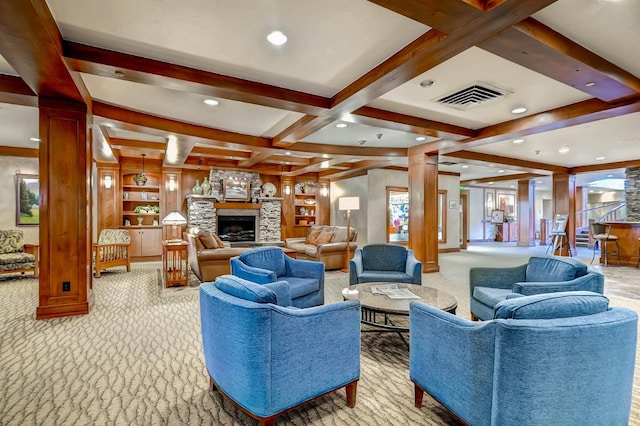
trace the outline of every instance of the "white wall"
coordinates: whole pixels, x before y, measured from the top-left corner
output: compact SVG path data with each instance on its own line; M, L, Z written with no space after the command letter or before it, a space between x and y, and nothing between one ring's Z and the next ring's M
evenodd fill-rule
M346 211L338 211L338 199L341 197L354 197L356 196L360 198L360 210L351 212L350 226L356 229L358 233L357 242L359 247L367 244L367 230L368 204L369 192L367 187L368 183L367 175L338 181L330 183L330 204L331 208L330 217L330 225L346 226Z
M331 218L330 223L333 225L346 226L346 213L338 210L338 198L345 196L360 196L360 210L351 214L351 226L358 230L358 237L357 241L359 246L369 244L386 242L387 225L386 220L386 186L408 187L408 173L403 171L376 169L368 171L367 175L334 182L330 185L331 201ZM460 235L460 217L459 208L448 209L448 201L456 201L456 205L459 206L460 195L459 178L455 176L439 175L439 189L447 190L447 205L445 209L447 216L447 242L439 245L440 248L458 248Z
M2 207L0 210L0 229L22 229L26 243L39 243L39 226L16 226L16 205L17 199L16 178L16 174L27 174L38 175L38 158L0 157L0 182L4 182L0 187L0 200L2 200Z
M443 175L438 175L438 189L447 191L446 198L446 205L443 206L446 213L446 242L439 244L439 249L454 248L459 248L460 246L461 229L460 212L460 181L459 176ZM450 208L450 202L455 200L455 208Z

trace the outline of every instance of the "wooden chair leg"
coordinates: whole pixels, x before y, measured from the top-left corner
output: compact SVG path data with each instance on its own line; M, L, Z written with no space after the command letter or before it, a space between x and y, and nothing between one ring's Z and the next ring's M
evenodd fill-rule
M479 321L479 320L472 312L471 315L471 321Z
M424 392L422 388L418 385L414 383L414 389L415 407L421 407L423 402L423 398Z
M353 408L354 408L356 403L357 385L357 381L354 381L354 382L347 384L345 388L346 388L347 403L348 407Z
M209 379L209 391L212 392L217 390L217 388L214 381L213 381L211 377Z

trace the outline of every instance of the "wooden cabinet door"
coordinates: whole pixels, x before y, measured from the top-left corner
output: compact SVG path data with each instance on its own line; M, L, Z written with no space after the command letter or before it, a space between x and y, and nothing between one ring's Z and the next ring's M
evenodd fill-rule
M162 229L155 228L153 229L145 229L141 230L141 245L140 249L141 253L141 256L162 256Z
M129 229L131 237L131 257L162 256L162 228L141 229L139 228Z

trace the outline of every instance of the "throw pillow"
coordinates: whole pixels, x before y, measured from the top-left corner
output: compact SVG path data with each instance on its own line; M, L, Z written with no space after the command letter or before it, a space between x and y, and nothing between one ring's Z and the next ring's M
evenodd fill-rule
M276 304L277 302L276 294L271 290L269 288L241 278L229 275L224 275L217 278L215 282L217 288L226 293L242 299L258 303L271 303Z
M317 230L309 233L305 241L306 245L307 244L317 245L316 241L318 237L322 231L321 230Z
M333 240L334 236L334 232L329 232L322 230L316 240L316 244L314 245L319 245L329 243Z
M218 245L213 237L209 231L203 230L199 232L198 236L201 242L206 249L213 249L218 248Z
M224 247L224 243L223 242L217 234L212 234L213 237L217 244L218 248L222 248Z
M205 249L205 248L201 241L200 242L200 238L196 235L197 236L192 236L189 238L193 238L194 244L195 242L196 251L198 251L198 252Z

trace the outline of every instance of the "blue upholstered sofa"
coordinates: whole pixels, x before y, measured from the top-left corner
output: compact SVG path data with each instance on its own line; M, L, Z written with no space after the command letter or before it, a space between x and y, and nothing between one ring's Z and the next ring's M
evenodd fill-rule
M350 261L349 274L350 285L372 282L395 282L421 285L422 279L422 263L415 258L413 250L397 244L370 244L356 250L353 257Z
M627 425L630 411L637 337L637 313L625 308L609 308L607 298L594 292L559 292L520 297L500 302L495 309L495 319L483 322L471 322L416 301L410 305L410 377L415 385L415 405L420 407L424 390L464 422L475 426L494 425L561 426L586 425Z
M216 388L262 424L272 426L277 415L324 394L346 386L348 407L354 407L356 400L356 388L360 373L360 302L350 301L303 309L291 307L291 294L289 284L284 281L260 285L229 275L222 275L213 282L200 285L200 302L202 337L206 365L212 390Z
M304 308L324 304L324 264L320 262L294 259L288 256L278 247L261 247L252 249L230 259L231 274L256 283L262 284L280 281L285 281L289 283L291 289L292 305L299 308Z
M472 319L486 320L493 318L493 310L496 304L508 298L524 295L569 291L592 291L602 294L604 290L604 276L600 273L590 269L583 263L572 258L556 256L532 256L526 264L514 267L502 268L494 268L476 267L470 269L470 306Z

